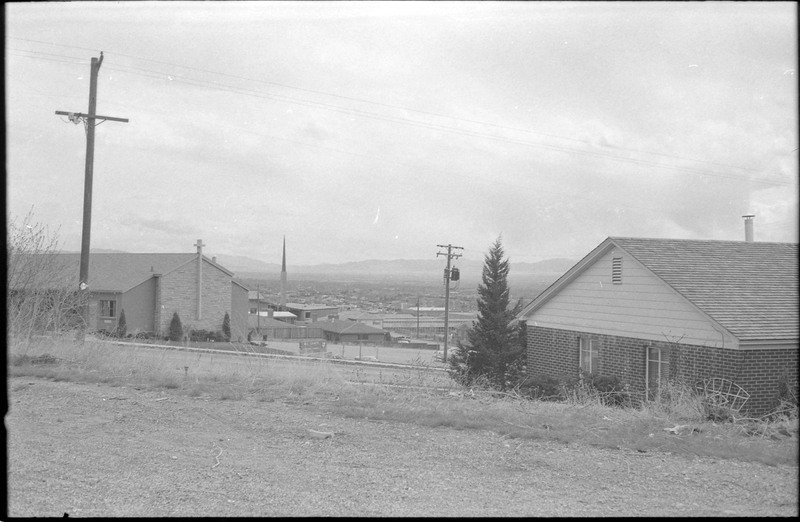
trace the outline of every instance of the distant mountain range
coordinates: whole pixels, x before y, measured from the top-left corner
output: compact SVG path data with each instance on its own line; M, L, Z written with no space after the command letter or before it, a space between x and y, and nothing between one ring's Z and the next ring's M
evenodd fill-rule
M431 276L437 278L442 276L444 265L444 259L433 259L429 260L368 260L336 264L292 265L287 266L287 273L292 275L309 274L377 276ZM533 263L517 262L510 261L510 275L544 276L549 278L555 275L561 275L574 265L576 261L564 258L556 258ZM280 264L265 263L245 257L217 255L217 262L240 276L257 274L279 274L281 270ZM480 278L483 267L483 261L455 260L451 266L459 269L463 277L470 279Z
M292 276L303 275L352 276L368 277L372 276L395 277L409 276L416 278L441 278L443 274L444 258L425 260L367 260L335 264L297 265L289 264L286 272ZM555 258L532 263L511 261L509 277L519 276L555 279L573 266L577 261L564 258ZM238 277L257 277L261 275L280 275L281 265L277 263L267 263L243 256L216 255L218 264L233 272ZM480 279L483 267L483 261L457 259L453 261L452 266L460 270L462 278L469 280ZM125 253L124 251L107 249L91 249L96 253Z

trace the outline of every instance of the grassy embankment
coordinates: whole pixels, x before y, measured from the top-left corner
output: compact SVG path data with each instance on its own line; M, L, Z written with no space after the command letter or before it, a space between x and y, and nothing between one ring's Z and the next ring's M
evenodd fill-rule
M651 404L639 409L622 409L603 406L596 396L584 396L562 403L525 400L513 394L500 394L482 390L460 388L442 374L411 369L393 377L389 383L440 387L438 391L432 388L403 388L347 382L359 379L359 372L323 361L314 364L287 362L278 366L263 358L247 359L246 363L219 358L213 363L190 352L181 352L183 359L176 364L174 351L150 349L118 349L106 343L88 342L81 346L66 340L44 339L33 342L9 342L8 375L161 390L167 393L209 397L221 400L280 400L353 418L367 418L429 426L492 431L514 439L540 439L644 452L669 452L674 454L761 462L770 465L787 464L798 465L798 422L796 412L768 421L717 424L703 420L697 399L687 394L673 393L670 403ZM664 430L678 425L690 425L676 434Z

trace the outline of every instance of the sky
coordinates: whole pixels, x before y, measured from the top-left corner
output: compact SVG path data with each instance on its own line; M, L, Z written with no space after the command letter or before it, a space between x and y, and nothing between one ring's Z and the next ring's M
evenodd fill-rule
M208 255L244 256L267 263L280 263L284 236L290 263L305 265L379 259L431 259L451 244L466 259L482 260L498 237L511 264L554 258L580 259L610 236L744 241L744 214L754 214L755 241L798 242L798 156L797 3L787 2L46 2L5 4L6 218L17 223L28 214L57 234L62 249L80 251L86 152L85 128L54 111L88 112L90 62L104 52L97 83L97 114L130 119L127 123L106 120L95 128L91 247L136 252L194 252L200 238Z

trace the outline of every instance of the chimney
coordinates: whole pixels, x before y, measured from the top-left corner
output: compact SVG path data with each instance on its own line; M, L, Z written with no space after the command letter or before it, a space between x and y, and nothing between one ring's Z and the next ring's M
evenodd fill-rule
M195 245L197 248L197 266L196 303L197 303L196 318L199 322L202 318L202 252L203 245L202 239L198 239Z
M213 264L217 264L217 258L216 256L212 256L212 262Z
M753 227L753 219L756 215L750 214L741 216L745 219L745 242L754 242Z

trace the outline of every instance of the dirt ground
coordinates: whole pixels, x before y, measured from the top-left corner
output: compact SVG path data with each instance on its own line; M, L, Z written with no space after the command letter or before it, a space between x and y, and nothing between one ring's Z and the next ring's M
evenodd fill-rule
M25 377L8 379L9 409L6 419L8 454L8 514L15 517L74 516L716 516L798 516L798 468L660 454L625 452L550 442L508 439L486 431L444 429L339 417L319 413L311 406L284 402L230 401L103 385L66 383Z

